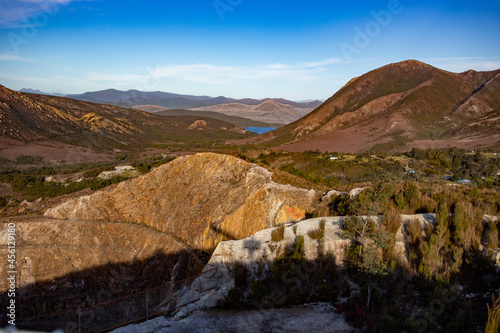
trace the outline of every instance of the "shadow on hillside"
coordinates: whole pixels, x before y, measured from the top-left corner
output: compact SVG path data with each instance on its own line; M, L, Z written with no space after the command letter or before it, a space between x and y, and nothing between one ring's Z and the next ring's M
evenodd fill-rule
M235 240L239 239L239 238L232 234L224 230L221 230L220 227L217 226L213 224L210 224L210 230L217 234L221 235L226 238L223 240Z
M108 264L77 272L49 281L28 285L16 291L16 323L17 328L50 331L60 328L67 332L79 332L79 323L83 332L94 332L107 331L113 328L138 319L144 320L159 312L165 311L163 307L173 292L182 289L194 280L189 278L197 276L209 259L207 254L199 250L183 251L167 255L159 251L146 260L136 260L130 263ZM9 293L0 294L0 307L6 309L10 301ZM9 319L6 312L2 310L0 317L0 327L6 327ZM38 317L41 315L57 313L58 314Z

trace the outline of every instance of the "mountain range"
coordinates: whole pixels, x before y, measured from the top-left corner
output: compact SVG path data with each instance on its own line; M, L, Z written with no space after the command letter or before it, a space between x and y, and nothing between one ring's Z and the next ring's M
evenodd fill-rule
M257 105L249 105L241 103L227 103L191 109L192 110L204 112L216 112L231 116L235 116L247 118L256 121L263 121L269 123L273 123L282 125L290 123L306 115L311 112L314 108L306 108L293 106L289 104L279 102L275 100L267 100Z
M65 150L73 150L75 146L84 147L98 152L141 151L157 145L210 145L230 139L243 138L251 136L247 131L223 120L196 116L161 116L137 110L102 104L80 101L64 97L16 92L0 85L0 146L2 154L17 147L18 154L34 150L36 155L43 155L42 146L54 148L54 143L59 148ZM27 146L33 146L31 150Z
M75 98L140 107L144 107L147 100L147 111L167 111L159 108L161 101L170 101L163 108L179 105L176 101L189 101L200 112L189 116L185 113L164 118L158 115L114 106L86 102L73 99L34 94L24 94L4 88L0 89L3 116L11 122L0 122L0 135L10 137L24 137L32 140L44 137L55 137L62 140L88 144L87 135L99 131L114 133L111 137L121 149L136 141L160 143L173 138L177 141L203 142L210 141L209 136L215 134L220 140L231 139L231 143L242 144L256 144L291 151L317 150L352 153L370 151L407 151L414 147L421 148L431 148L458 147L471 149L500 147L500 70L479 72L471 70L461 73L454 73L439 69L415 60L409 60L384 66L351 80L331 97L309 114L305 104L276 99L257 100L247 99L235 101L224 97L216 97L180 95L159 92L121 91L112 89L71 96ZM205 130L213 124L212 131L184 131L192 124L203 117L203 111L208 116L213 115L207 111L248 118L252 120L277 123L276 118L287 125L257 137L249 137L237 132L235 126L220 120L209 118L197 123L196 128ZM118 136L129 136L118 140Z
M234 124L240 127L278 127L284 124L281 122L273 123L250 119L250 117L247 118L239 116L232 116L222 112L207 111L203 111L179 109L168 109L160 106L152 105L138 105L133 108L147 112L154 113L158 115L171 116L186 116L208 117L223 120ZM246 107L253 108L253 106L243 105ZM276 116L280 115L277 111Z
M250 140L287 150L300 151L315 149L326 151L357 152L372 150L408 150L414 147L424 148L457 146L467 148L500 146L500 70L481 72L471 70L461 73L448 72L414 60L410 60L385 66L353 79L315 110L297 121Z
M300 102L296 102L280 98L250 99L252 98L235 99L222 96L214 97L206 96L184 95L158 91L152 92L147 92L136 90L121 91L114 89L109 89L105 90L88 92L81 94L70 94L65 96L67 97L79 100L97 103L114 105L124 107L132 107L138 105L156 105L171 109L189 109L229 103L239 103L247 105L258 105L266 101L271 100L284 104L287 104L297 108L309 108L313 109L321 104L319 100Z
M53 93L47 93L23 87L20 92L58 96L63 96L74 99L95 103L113 105L126 108L135 108L150 112L166 111L164 109L188 109L196 111L207 111L221 113L227 116L241 117L264 123L261 127L274 127L290 123L305 115L320 105L323 101L315 100L308 100L297 102L281 98L250 99L252 98L236 99L221 96L217 97L175 94L166 92L147 92L136 90L123 91L112 89L76 94L65 95ZM224 119L222 115L211 114L219 119ZM240 120L236 120L239 126ZM163 107L159 109L154 107Z

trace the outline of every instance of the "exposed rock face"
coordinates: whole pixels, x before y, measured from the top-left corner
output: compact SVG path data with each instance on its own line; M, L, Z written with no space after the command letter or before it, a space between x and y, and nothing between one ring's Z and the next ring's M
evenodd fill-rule
M353 199L357 197L365 188L355 188L347 192L342 192L335 190L331 190L326 193L321 199L322 204L327 204L331 203L331 197L334 195L339 195Z
M315 332L325 332L348 333L360 332L360 330L349 326L342 314L336 313L334 305L327 303L313 303L289 308L269 309L262 309L258 311L239 311L212 309L198 312L187 318L178 320L170 318L160 317L143 323L130 325L111 332L116 333L138 333L149 332L153 333L204 332L234 332L257 333L265 332L284 333Z
M0 254L7 256L7 221L16 223L16 236L18 265L17 270L21 272L26 272L25 278L21 279L17 288L21 288L32 282L46 282L79 271L87 270L101 265L122 263L137 260L142 260L152 257L155 253L160 252L166 255L170 253L178 253L185 250L185 246L170 236L142 226L118 223L105 223L82 221L56 221L45 218L33 218L26 220L8 220L0 224L0 239L1 243ZM0 282L0 292L6 291L7 281L3 279Z
M271 179L272 174L263 168L231 156L209 153L202 153L192 156L182 157L153 170L149 174L121 183L114 187L69 201L46 211L45 216L61 219L82 220L103 220L121 222L130 222L144 224L171 235L188 246L210 252L221 240L246 238L258 231L287 222L304 220L307 210L313 210L318 201L320 193L274 183Z
M318 258L318 254L333 254L338 266L343 264L345 250L351 245L351 240L342 236L342 224L344 217L323 217L305 220L296 224L288 224L285 229L283 240L275 243L272 239L272 229L263 230L245 239L236 241L227 241L219 243L210 260L204 269L206 273L197 278L190 287L189 291L183 293L176 304L186 304L194 300L200 300L181 308L176 317L183 317L200 308L208 308L216 306L218 302L226 298L229 292L234 286L234 268L236 262L244 263L251 278L259 276L259 272L271 270L269 264L273 262L283 248L291 245L299 235L304 236L304 257L308 260L314 260ZM395 252L399 254L401 260L407 261L407 254L408 246L406 238L405 225L409 220L418 220L422 225L422 231L426 223L435 223L435 218L433 214L419 214L415 215L401 215L402 223L396 235ZM325 228L324 237L320 243L317 239L310 239L308 232L318 228L321 220L325 220ZM380 217L362 217L372 219L378 222Z
M272 229L263 230L243 240L222 242L218 245L204 271L208 271L217 267L217 269L202 275L193 282L189 291L180 298L177 304L184 304L200 297L199 301L182 308L176 315L182 318L198 308L213 307L226 297L230 289L234 287L234 263L240 262L245 264L250 274L255 275L261 267L261 263L264 263L264 270L270 270L269 263L276 259L278 248L287 246L293 243L298 235L304 236L304 254L307 259L317 258L318 250L328 253L333 253L337 262L341 264L345 248L350 245L350 240L342 238L341 233L342 217L329 217L305 220L295 225L289 224L285 229L283 241L275 242L271 239ZM317 228L321 219L326 220L325 233L322 250L319 246L319 242L310 238L307 234L309 230L313 230ZM216 287L214 290L204 293L203 291Z
M244 238L256 232L282 223L303 220L307 210L313 211L319 201L320 193L278 184L271 180L272 173L263 168L234 157L209 153L179 158L142 176L94 193L70 199L46 211L45 217L32 216L0 220L0 255L7 257L7 226L9 221L16 222L19 294L22 298L24 315L57 312L67 309L85 308L90 306L196 275L208 261L208 255L221 240ZM156 298L161 300L155 306L168 301L169 295L191 281L187 280L160 290ZM7 280L0 282L0 306L6 302ZM38 322L34 324L52 330L58 322ZM110 327L109 322L94 322L101 328ZM128 303L109 305L124 310ZM54 296L54 290L61 294Z
M207 128L207 122L204 120L197 120L191 124L188 128L190 130L203 130Z
M182 288L185 282L168 285L169 282L180 281L201 271L208 258L200 251L187 249L185 245L168 235L142 225L110 222L75 221L57 221L37 216L6 219L0 221L0 256L7 258L7 227L10 222L16 225L16 296L20 305L18 312L18 318L68 311L84 308L133 294L147 289L165 286L151 294L156 298L149 304L153 307L161 304L162 299L178 288ZM120 319L123 323L138 316L137 311L124 314L130 304L130 298L83 312L85 316L94 318L95 313L121 311L120 317L106 316L86 323L82 331L98 331L111 326ZM63 327L65 332L75 332L74 314L68 313L67 315L42 317L32 322L23 321L18 324L26 328L50 331ZM0 284L0 307L5 308L9 301L8 293L9 285L7 279L1 279ZM4 312L0 316L0 321L6 320Z

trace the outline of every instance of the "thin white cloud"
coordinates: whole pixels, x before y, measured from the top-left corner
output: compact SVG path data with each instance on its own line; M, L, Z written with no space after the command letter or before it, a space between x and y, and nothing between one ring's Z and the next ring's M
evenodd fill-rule
M0 54L0 61L22 61L26 59L18 56L5 54Z
M65 82L74 81L79 82L73 78L59 75L60 76L46 77L31 77L12 75L5 74L1 72L0 73L0 79L27 83L35 83L56 84L61 82Z
M277 70L282 69L287 69L291 67L288 65L287 65L280 63L275 63L277 64L273 64L266 67L269 69L273 69Z
M197 64L162 66L158 67L150 72L150 76L157 79L168 78L174 78L186 81L211 84L233 84L242 80L259 80L263 79L270 80L282 80L298 82L305 82L314 81L319 78L319 73L325 70L322 66L340 62L341 61L333 58L320 61L286 65L288 64L277 63L269 65L259 66L221 66L201 63Z
M342 60L339 58L328 58L330 59L325 59L320 61L314 62L310 62L304 63L304 66L308 68L311 67L316 67L334 64L342 63Z
M40 62L40 60L38 59L22 57L18 55L14 54L7 53L3 54L0 54L0 61L10 61L15 62L13 61L22 62L28 62L32 63L36 62Z
M78 0L2 0L0 3L0 27L9 28L14 28L32 26L38 26L47 24L49 19L59 12L60 7L74 1L80 1Z
M23 85L38 84L37 88L43 86L52 88L42 88L46 90L69 89L75 91L85 89L82 85L96 89L113 87L119 89L157 90L170 83L179 85L197 83L205 84L209 86L228 86L265 83L269 81L283 82L283 86L290 82L313 82L319 80L326 69L323 65L334 63L331 59L322 61L294 64L277 64L254 66L225 66L210 64L185 64L161 66L139 73L119 73L114 71L85 73L81 76L77 74L72 76L62 75L51 77L22 77L4 76L3 78ZM15 56L0 55L0 61L2 57L14 60ZM0 79L3 75L0 71Z
M482 57L444 57L442 58L433 58L425 60L424 61L438 68L453 72L463 72L468 70L485 71L489 71L493 70L500 69L500 60L489 59Z

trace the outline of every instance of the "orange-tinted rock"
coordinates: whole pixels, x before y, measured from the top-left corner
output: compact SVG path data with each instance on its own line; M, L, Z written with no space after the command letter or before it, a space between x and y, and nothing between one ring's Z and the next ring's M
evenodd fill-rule
M313 210L318 201L320 193L274 183L271 179L272 174L268 170L232 156L209 153L201 153L193 156L181 157L142 176L119 184L115 187L97 192L91 195L73 199L47 211L46 216L62 219L99 220L140 223L170 234L187 245L207 251L212 251L220 241L227 239L241 239L261 230L286 222L303 220L307 210Z

